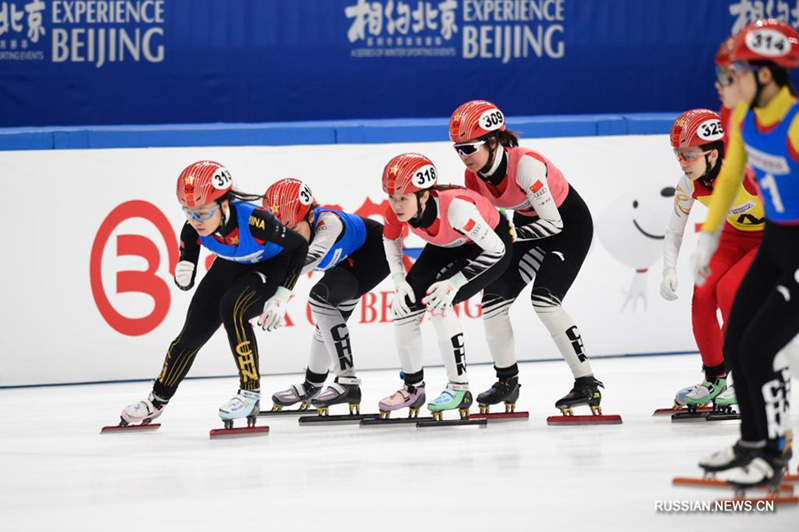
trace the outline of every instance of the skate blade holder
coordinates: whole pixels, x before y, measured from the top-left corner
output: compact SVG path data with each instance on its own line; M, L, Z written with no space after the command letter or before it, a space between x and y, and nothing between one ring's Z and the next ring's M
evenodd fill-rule
M210 439L236 438L256 436L267 436L270 430L268 426L248 426L250 427L212 429L209 434Z
M688 413L689 411L686 407L680 406L676 406L672 408L666 408L656 409L653 414L653 416L661 416L677 414L684 413ZM696 413L709 413L713 411L712 407L703 407L705 406L696 408Z
M400 425L416 425L419 421L428 420L433 420L433 417L419 417L419 408L413 407L409 407L409 412L407 417L401 418L390 418L392 411L388 411L380 410L377 419L363 419L360 423L360 427L384 427Z
M376 420L379 418L378 414L344 414L342 415L329 415L301 416L298 420L299 424L304 426L323 425L346 424L358 424L365 420Z
M468 426L476 426L482 428L487 427L488 419L474 419L470 418L468 409L459 409L460 419L450 420L444 420L443 418L444 412L432 412L432 420L419 420L415 427L420 428L436 428L445 427Z
M284 416L303 415L313 415L316 413L310 408L312 404L303 401L297 409L284 410L282 406L273 403L272 409L269 411L262 411L257 415L260 417Z
M524 421L529 420L529 412L525 411L515 412L515 403L505 403L505 412L490 413L490 405L479 405L479 413L469 415L470 419L486 419L494 421Z
M675 486L692 487L717 488L730 489L735 487L727 481L710 477L701 478L693 477L674 477L671 484ZM794 493L794 489L792 485L783 483L778 486L778 492L790 495ZM766 486L747 488L760 491L771 489Z
M162 425L159 423L146 423L148 424L126 425L103 426L101 430L101 434L118 433L141 433L152 432L159 429Z
M622 424L622 419L620 415L605 415L601 413L601 408L597 406L591 406L592 415L574 415L572 408L565 408L561 410L562 415L558 416L551 416L547 417L547 424L551 426L591 425L609 425Z

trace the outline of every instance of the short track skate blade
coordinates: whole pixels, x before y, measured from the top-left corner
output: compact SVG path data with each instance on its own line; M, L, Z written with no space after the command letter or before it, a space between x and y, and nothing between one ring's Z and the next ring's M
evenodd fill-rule
M297 409L291 410L285 410L273 411L269 410L265 411L260 411L258 415L259 417L290 416L312 416L319 415L315 409L305 409L301 410Z
M377 418L373 418L365 419L360 422L360 427L385 427L399 425L405 425L414 426L421 421L433 421L433 417L397 418L381 419Z
M299 418L299 424L307 426L314 425L318 425L351 424L356 424L361 423L363 420L376 419L380 418L378 414L344 414L342 415L325 415L303 416Z
M422 419L416 425L417 428L436 428L460 426L476 426L480 428L485 428L488 423L488 419L472 419L470 415L469 419L444 420L437 421L432 419L428 420Z
M145 424L120 426L118 425L102 427L101 434L110 433L119 433L124 432L133 433L148 432L157 430L162 425L159 423L153 423L149 424Z
M672 480L672 484L676 486L696 487L719 488L729 489L733 487L730 483L725 480L710 478L680 477L676 477ZM778 488L779 492L792 493L794 491L793 486L786 484L780 484ZM764 487L750 488L749 489L763 490L767 488L763 486Z
M529 421L529 412L525 411L519 412L507 412L469 414L469 419L475 419L479 420L482 419L490 420L491 422L502 421Z
M727 421L740 420L740 413L732 411L734 412L728 412L723 413L721 412L707 414L706 421Z
M245 437L262 435L263 436L268 435L269 431L269 426L256 426L254 427L245 427L224 429L215 429L211 430L209 435L211 439L215 439L239 437Z
M795 482L799 482L799 474L795 475L791 474L787 474L783 476L783 482L791 482L791 483Z
M674 423L681 423L702 422L706 421L711 412L702 412L692 413L685 411L687 412L682 412L676 413L671 416L671 421Z
M622 424L623 422L620 415L576 415L562 416L551 416L547 417L547 424L551 426L591 425L609 425Z
M654 410L653 416L662 416L683 413L688 413L687 408L677 408L679 409L671 408L662 408ZM697 409L697 413L707 413L712 412L712 407L701 407Z

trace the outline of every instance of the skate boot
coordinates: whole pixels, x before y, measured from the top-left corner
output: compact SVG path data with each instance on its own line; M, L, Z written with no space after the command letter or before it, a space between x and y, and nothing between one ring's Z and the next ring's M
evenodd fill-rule
M732 471L726 480L732 484L738 496L744 496L744 490L759 487L767 487L772 494L776 495L792 454L789 449L788 452L771 450L767 448L757 449L749 463Z
M282 410L285 407L291 406L299 402L300 403L299 410L307 410L311 405L310 400L321 391L321 386L316 386L310 383L306 380L302 384L294 385L285 390L277 392L272 396L273 405L272 410L274 412Z
M734 384L729 384L726 389L718 395L715 399L715 404L721 407L727 408L738 404L736 394L735 396Z
M745 466L754 459L757 454L761 449L742 446L740 440L732 446L716 452L703 458L699 461L699 465L705 472L706 476L714 474L718 472Z
M490 413L490 405L494 405L504 401L505 405L505 413L515 412L515 404L518 399L521 385L518 382L518 376L514 376L504 381L501 380L494 383L490 389L478 395L477 399L480 413Z
M601 395L599 388L604 387L603 383L599 381L592 376L577 378L572 389L569 394L557 401L554 405L561 411L564 416L568 416L573 415L573 407L584 405L590 406L591 410L594 415L602 415L600 404L601 402Z
M254 427L260 409L259 407L260 393L254 391L242 390L240 389L237 395L219 408L219 416L222 420L226 429L233 429L233 421L236 419L247 418L247 427Z
M426 400L425 389L425 384L422 382L417 386L405 384L404 387L393 394L381 400L379 404L380 419L389 419L391 412L397 410L408 407L409 409L409 418L417 418L419 410Z
M726 388L726 377L719 377L717 378L710 378L697 385L694 390L688 392L685 396L685 402L689 410L695 410L697 407L705 405L714 401L718 395L722 393Z
M349 412L351 415L360 414L361 391L359 385L361 381L355 377L349 377L341 376L335 378L334 383L327 388L324 392L318 394L311 400L311 404L318 410L319 415L329 415L329 406L346 403L349 403Z
M137 424L146 425L150 423L161 415L166 404L166 402L160 400L151 392L147 399L130 404L123 409L119 426L124 427L130 424Z
M468 384L450 382L437 398L427 405L432 414L433 419L437 421L443 420L443 411L458 409L460 414L461 419L468 419L469 409L473 402L472 393L469 391Z
M694 391L699 385L693 385L680 389L675 395L674 401L674 405L673 409L676 410L686 407L686 395Z

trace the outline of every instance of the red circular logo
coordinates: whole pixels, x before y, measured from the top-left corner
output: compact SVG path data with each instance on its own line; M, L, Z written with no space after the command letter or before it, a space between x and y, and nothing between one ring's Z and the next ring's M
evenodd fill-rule
M179 258L175 233L165 215L154 205L146 201L134 200L119 205L105 218L98 231L93 244L90 259L90 283L94 299L101 314L107 323L119 333L131 336L139 336L151 332L163 321L169 311L171 300L169 284L156 273L161 261L161 256L158 248L152 240L145 236L133 234L121 234L116 237L117 256L135 256L143 258L147 264L146 271L120 271L116 273L116 294L135 292L147 294L154 300L154 307L150 314L141 318L130 318L123 315L116 310L108 298L102 279L102 263L103 253L114 229L127 219L142 218L153 224L160 233L168 251L169 270L172 275Z

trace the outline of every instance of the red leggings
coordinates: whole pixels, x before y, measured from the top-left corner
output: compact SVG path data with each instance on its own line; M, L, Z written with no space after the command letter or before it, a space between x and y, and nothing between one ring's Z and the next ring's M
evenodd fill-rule
M762 238L762 231L744 232L725 226L720 238L719 246L710 263L711 274L702 287L695 286L692 301L692 321L694 334L705 368L720 366L724 361L722 350L723 338L734 298L740 284L754 258ZM721 311L724 326L720 327L717 316L717 308Z

